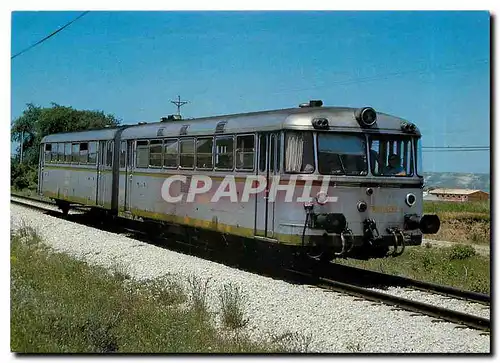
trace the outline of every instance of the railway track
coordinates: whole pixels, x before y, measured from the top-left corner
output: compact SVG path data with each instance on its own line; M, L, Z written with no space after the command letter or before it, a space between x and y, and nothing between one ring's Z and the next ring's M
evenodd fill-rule
M489 305L490 296L468 291L464 291L453 288L415 280L399 276L389 275L381 273L343 265L331 264L329 270L321 271L328 277L321 277L307 272L289 269L285 270L285 278L293 280L293 282L306 283L322 288L354 296L371 301L390 305L419 314L426 315L463 326L486 331L490 331L490 320L480 317L393 295L374 290L366 286L374 287L389 286L398 286L425 291L467 301ZM54 211L57 207L55 203L18 195L11 194L11 202L16 204L25 206L33 209ZM121 229L128 230L124 226L110 230L119 234ZM142 240L147 239L142 231L135 230L136 234L142 235ZM107 229L111 229L108 224Z
M491 299L489 295L457 289L449 286L445 286L413 279L401 276L387 274L355 267L336 264L332 264L327 272L325 277L338 279L340 277L344 282L354 284L363 287L377 287L381 288L390 287L400 287L423 291L448 297L486 305L490 305Z
M322 288L351 295L371 301L392 305L398 308L416 313L430 316L460 325L486 331L490 331L490 320L488 319L448 309L425 303L388 294L351 284L322 277L318 277L308 273L287 268L286 272L292 275L293 279Z

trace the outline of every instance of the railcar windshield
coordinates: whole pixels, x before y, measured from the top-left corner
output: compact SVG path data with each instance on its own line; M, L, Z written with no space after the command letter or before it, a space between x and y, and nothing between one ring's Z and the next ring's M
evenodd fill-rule
M422 151L422 145L421 138L418 138L417 140L416 149L417 147L416 154L417 154L416 165L417 175L419 176L423 176L423 167L422 162L423 164Z
M336 175L367 175L368 171L366 152L366 143L364 135L355 135L331 133L318 133L318 169L321 174Z
M414 154L412 146L412 139L408 137L393 135L379 135L375 136L369 136L369 142L370 146L369 153L370 157L371 171L374 176L405 177L413 176L414 172Z

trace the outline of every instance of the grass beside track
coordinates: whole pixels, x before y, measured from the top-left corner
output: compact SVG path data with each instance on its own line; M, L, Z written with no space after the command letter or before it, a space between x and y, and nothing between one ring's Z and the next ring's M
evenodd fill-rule
M286 351L285 347L279 345L253 344L236 329L217 330L206 308L205 301L206 291L201 289L202 285L192 279L191 284L194 288L190 296L176 282L161 280L138 284L118 270L112 273L105 269L92 266L61 253L55 253L43 244L35 230L28 226L18 230L11 237L11 351L29 353L123 353L127 352L144 353L191 353L200 352L213 353L217 352L230 353L279 352ZM233 324L238 325L238 310L233 309ZM243 308L233 299L237 309Z
M490 221L491 217L490 212L490 201L472 202L436 202L424 201L424 213L428 213L437 214L441 221L441 227L437 234L428 236L429 238L453 242L476 244L490 244Z
M389 274L404 276L418 280L444 285L466 290L489 294L490 292L490 263L489 259L476 254L475 250L469 245L458 245L450 248L418 247L408 247L402 255L394 258L390 257L385 259L372 259L367 261L350 259L344 260L338 259L337 263L363 268Z

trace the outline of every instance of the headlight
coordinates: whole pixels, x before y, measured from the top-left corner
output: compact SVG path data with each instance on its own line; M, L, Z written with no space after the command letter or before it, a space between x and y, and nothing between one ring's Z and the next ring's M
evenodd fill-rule
M415 204L416 200L416 198L414 194L410 193L408 195L407 193L405 200L407 205L411 207Z

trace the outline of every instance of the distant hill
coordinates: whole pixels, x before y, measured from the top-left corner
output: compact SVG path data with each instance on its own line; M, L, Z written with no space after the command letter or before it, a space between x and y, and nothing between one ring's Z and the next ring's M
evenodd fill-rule
M459 173L443 172L428 172L424 174L425 188L449 188L472 189L478 189L490 193L490 174Z

